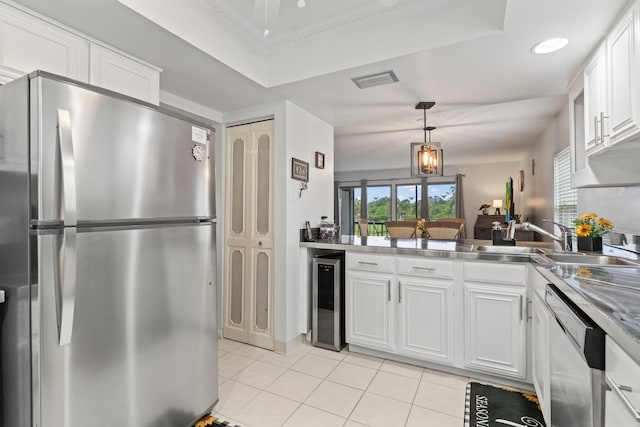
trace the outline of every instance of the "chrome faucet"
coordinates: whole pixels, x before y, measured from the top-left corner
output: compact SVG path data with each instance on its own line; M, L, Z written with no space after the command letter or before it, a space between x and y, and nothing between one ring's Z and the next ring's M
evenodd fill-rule
M542 219L542 221L554 224L560 229L561 233L559 236L553 234L533 224L526 222L518 224L513 220L510 221L506 232L507 236L507 239L514 239L516 229L521 229L527 231L531 230L546 236L560 243L563 251L572 251L572 237L571 233L572 229L563 225L547 219Z

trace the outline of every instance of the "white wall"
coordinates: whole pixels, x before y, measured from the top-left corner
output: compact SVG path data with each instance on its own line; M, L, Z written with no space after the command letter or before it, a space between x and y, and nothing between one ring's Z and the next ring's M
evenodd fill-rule
M299 230L307 219L311 221L322 212L333 213L333 127L315 117L289 101L284 101L223 114L223 121L226 125L243 123L273 117L275 126L274 141L274 228L275 235L274 248L274 273L275 293L274 322L276 350L285 351L287 343L306 331L306 311L302 308L308 303L308 280L301 280L300 264L307 261L300 259ZM291 160L292 156L310 164L308 188L299 199L299 182L291 179ZM315 168L315 150L325 154L325 170ZM224 161L219 176L225 176ZM224 193L220 200L225 200Z
M554 232L554 225L539 221L543 219L554 219L554 185L553 178L554 156L565 148L569 146L569 114L567 105L550 124L539 139L531 146L531 157L535 162L535 175L531 176L531 159L528 163L527 172L533 185L531 196L527 199L530 205L526 208L532 212L530 221L550 232ZM540 234L536 234L536 239L540 238Z
M446 165L444 172L446 176L453 176L459 173L463 174L463 192L464 214L467 232L467 238L473 238L473 228L478 214L482 214L478 207L485 203L491 204L494 199L501 199L505 204L505 184L509 177L513 178L515 187L517 187L519 170L524 169L524 162L514 161L488 164ZM339 172L335 174L335 180L340 182L351 181L359 181L363 179L374 180L407 179L410 174L408 166L406 169L396 169L365 171ZM530 213L525 208L525 196L526 192L520 192L515 189L514 194L515 212L527 217ZM525 191L529 188L525 177ZM494 213L493 207L489 212Z
M531 158L535 160L535 174L532 178L530 161L525 169L526 175L525 182L531 182L533 186L531 197L525 198L525 202L529 201L530 207L524 209L530 209L533 214L532 221L548 230L553 231L551 226L539 221L544 218L552 219L554 214L553 163L553 156L569 145L569 116L568 107L563 109L537 142L531 147ZM617 230L630 233L640 233L640 227L637 222L637 217L634 213L640 211L640 186L623 187L585 188L578 189L578 213L594 212L611 220Z
M640 225L638 222L638 212L640 212L640 186L635 186L631 187L588 188L578 189L578 213L594 212L612 221L615 227L615 230L640 235Z
M298 334L307 332L308 325L310 293L309 277L303 277L303 265L307 262L306 251L301 251L299 244L299 231L307 220L315 227L320 223L320 215L333 216L334 173L333 169L334 153L334 136L333 127L288 101L286 110L287 114L287 189L288 193L286 221L286 253L287 313L287 341L294 339ZM300 193L300 182L291 179L291 157L308 162L310 166L308 188ZM315 151L325 153L325 169L320 169L315 167ZM305 258L301 258L304 252Z

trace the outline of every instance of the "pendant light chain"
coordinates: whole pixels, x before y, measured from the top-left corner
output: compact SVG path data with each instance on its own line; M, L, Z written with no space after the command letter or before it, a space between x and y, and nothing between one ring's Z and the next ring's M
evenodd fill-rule
M426 121L426 114L427 106L425 105L418 104L417 108L423 108L423 122L424 142L418 154L418 163L421 174L425 175L442 174L442 150L437 145L433 145L431 141L431 131L437 128L431 126L427 126ZM429 138L427 143L427 131L429 134Z
M268 26L268 0L264 0L265 10L265 29L263 34L265 38L269 36L270 32Z

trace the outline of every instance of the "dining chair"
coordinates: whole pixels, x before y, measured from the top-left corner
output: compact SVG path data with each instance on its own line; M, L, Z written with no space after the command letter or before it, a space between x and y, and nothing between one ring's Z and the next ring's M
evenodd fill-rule
M358 225L359 225L360 236L363 237L367 237L368 235L368 225L369 227L368 220L365 218L361 218Z
M461 223L457 221L451 221L439 220L437 221L431 221L426 223L425 226L426 231L431 239L453 240L462 238L460 236L462 231L464 227L464 223Z
M465 219L461 218L440 218L442 219L437 219L433 221L440 222L446 222L459 224L460 231L458 237L455 238L460 239L466 239Z
M416 238L416 228L417 220L415 221L391 221L385 222L385 226L390 238Z

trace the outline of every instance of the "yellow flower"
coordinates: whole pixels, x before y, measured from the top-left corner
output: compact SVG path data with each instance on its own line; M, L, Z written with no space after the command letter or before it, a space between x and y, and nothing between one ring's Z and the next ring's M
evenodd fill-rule
M582 214L579 218L580 220L584 220L593 219L597 217L597 214L595 213L585 213L587 214Z
M581 267L576 270L577 277L578 276L584 278L590 278L592 277L592 273L590 269L582 267Z
M598 224L607 229L612 229L614 226L612 222L604 218L601 218L597 220L597 222Z
M591 225L587 224L580 224L575 229L577 236L584 237L589 236L592 230Z

